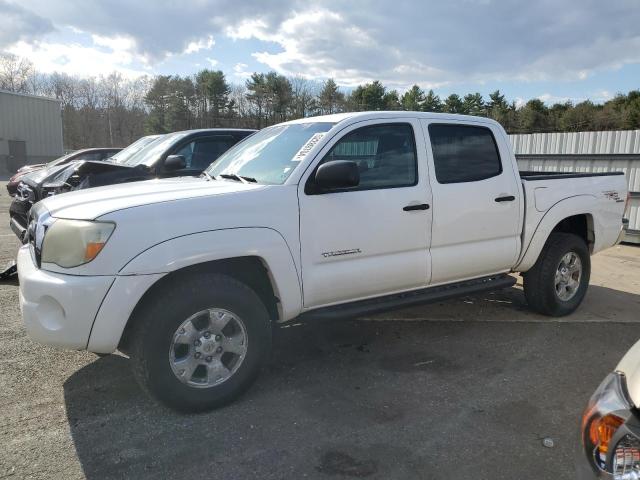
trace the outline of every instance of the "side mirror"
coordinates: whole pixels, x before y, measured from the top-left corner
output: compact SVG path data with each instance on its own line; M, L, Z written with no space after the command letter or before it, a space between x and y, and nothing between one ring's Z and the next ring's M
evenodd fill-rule
M186 158L182 155L169 155L165 160L164 165L164 169L168 171L173 171L182 169L186 168Z
M321 165L317 170L315 176L315 182L316 186L323 190L337 189L354 187L359 185L360 175L358 166L354 161L340 160L336 160Z

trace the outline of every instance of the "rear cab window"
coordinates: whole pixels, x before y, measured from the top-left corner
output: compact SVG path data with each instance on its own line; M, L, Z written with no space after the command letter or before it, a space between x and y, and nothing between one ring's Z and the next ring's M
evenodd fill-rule
M480 126L453 124L430 124L428 128L433 155L435 174L438 183L445 184L481 181L500 175L502 171L502 164L497 144L490 128Z

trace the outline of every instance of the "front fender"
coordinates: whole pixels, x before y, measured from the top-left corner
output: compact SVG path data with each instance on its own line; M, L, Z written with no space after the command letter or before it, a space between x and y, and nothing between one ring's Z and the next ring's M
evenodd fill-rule
M176 271L189 266L217 260L247 256L255 256L261 258L271 277L276 296L280 299L283 316L282 320L288 320L299 314L302 308L302 296L300 275L296 268L292 252L281 234L273 229L262 227L249 227L218 230L196 233L171 239L158 244L142 252L128 262L117 275L137 275L164 274Z
M598 216L593 214L597 207L597 197L589 195L580 195L563 200L557 203L546 212L536 227L530 241L528 243L523 243L523 254L513 270L521 272L525 272L531 268L537 260L549 236L553 230L560 222L566 218L577 215L589 215L593 220L593 228L596 241L601 238L602 226L598 220Z

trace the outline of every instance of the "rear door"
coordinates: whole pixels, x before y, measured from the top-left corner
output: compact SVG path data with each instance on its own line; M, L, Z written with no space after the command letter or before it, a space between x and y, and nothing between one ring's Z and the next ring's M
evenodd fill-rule
M413 118L383 122L367 121L348 127L323 149L319 156L321 160L307 173L299 187L301 252L304 299L304 306L308 308L425 287L429 278L429 247L431 227L431 210L427 208L431 200L426 164L426 152L419 122ZM357 163L360 170L360 186L352 188L315 193L311 186L317 168L320 164L337 160L349 160Z
M445 123L422 120L423 128L428 137L429 163L433 196L433 223L431 247L432 267L432 284L443 283L477 277L510 270L516 260L520 246L519 200L520 196L515 179L509 150L499 130L491 124L469 123L450 121Z

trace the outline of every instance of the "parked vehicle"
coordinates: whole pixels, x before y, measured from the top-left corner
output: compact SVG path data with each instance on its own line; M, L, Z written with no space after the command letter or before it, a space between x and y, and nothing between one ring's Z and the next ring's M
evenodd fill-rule
M34 171L57 166L67 164L73 161L86 160L100 161L109 158L123 149L119 148L89 148L76 151L58 158L47 163L41 164L26 165L20 168L9 180L6 187L10 195L16 195L18 185L24 176Z
M301 119L263 129L223 154L200 178L162 180L75 192L43 200L32 210L27 244L20 249L18 260L22 313L27 330L34 340L57 346L106 354L118 349L130 355L136 379L154 396L174 408L187 411L205 410L231 401L250 385L269 356L272 322L353 316L514 285L513 272L523 272L525 295L532 309L551 316L567 315L577 309L588 289L591 255L618 242L627 193L624 174L519 174L507 135L497 122L484 118L416 112L362 112Z
M152 140L132 154L123 151L121 156L112 161L83 161L60 167L56 167L25 176L18 187L18 192L10 207L11 228L21 240L24 240L28 218L28 213L34 204L44 198L66 192L100 186L159 178L200 175L204 169L230 147L255 131L238 129L206 129L171 133Z
M640 342L637 342L625 355L612 373L607 376L591 398L583 416L581 432L583 452L586 456L586 462L582 458L579 470L580 479L597 478L616 480L632 480L640 478L640 414L637 408L640 403Z

